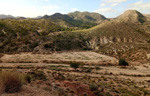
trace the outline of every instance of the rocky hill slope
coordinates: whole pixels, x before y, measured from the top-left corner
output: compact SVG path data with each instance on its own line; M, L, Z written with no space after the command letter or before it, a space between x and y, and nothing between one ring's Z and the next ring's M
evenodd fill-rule
M140 23L146 22L147 20L145 16L139 12L135 10L128 10L126 11L121 15L116 18L122 21L127 22Z

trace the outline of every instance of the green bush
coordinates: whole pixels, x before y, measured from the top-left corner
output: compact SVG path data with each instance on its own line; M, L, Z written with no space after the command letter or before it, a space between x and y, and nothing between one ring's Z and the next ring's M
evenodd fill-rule
M122 66L128 66L129 65L127 61L124 59L119 59L119 65Z
M70 62L70 67L74 68L76 71L77 67L78 69L80 65L79 63L76 63L72 62L71 64Z

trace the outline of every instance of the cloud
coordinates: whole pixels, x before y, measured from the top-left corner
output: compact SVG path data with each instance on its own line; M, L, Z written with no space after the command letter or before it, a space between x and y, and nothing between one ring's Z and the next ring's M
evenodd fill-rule
M73 11L77 11L79 9L75 8L70 9Z
M95 11L95 12L100 13L107 13L111 12L115 12L117 11L111 8L100 8L96 10Z
M146 13L150 13L149 8L150 10L150 2L143 2L143 0L141 0L132 4L128 5L128 9L133 9L141 11Z
M113 7L118 5L118 3L114 3L110 5L113 6Z
M112 3L120 3L128 1L126 0L104 0L105 2Z
M107 6L105 5L107 4L104 3L100 4L100 6Z

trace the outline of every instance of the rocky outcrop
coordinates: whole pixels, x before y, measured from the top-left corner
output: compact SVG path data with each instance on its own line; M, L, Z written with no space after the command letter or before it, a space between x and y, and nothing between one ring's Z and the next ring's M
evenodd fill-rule
M86 41L86 42L88 49L92 49L97 50L101 48L102 46L113 43L117 43L121 42L126 43L126 42L133 43L135 40L131 38L127 39L128 38L113 37L108 37L104 36L99 38L94 38L88 41Z

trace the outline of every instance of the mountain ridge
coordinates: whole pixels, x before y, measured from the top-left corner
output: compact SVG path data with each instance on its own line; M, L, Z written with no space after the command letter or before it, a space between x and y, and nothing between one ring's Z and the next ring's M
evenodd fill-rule
M96 22L97 23L101 21L101 20L105 20L108 19L104 16L98 13L92 12L85 12L87 11L83 12L81 12L78 11L74 12L68 13L69 16L77 20L81 20L91 22Z

